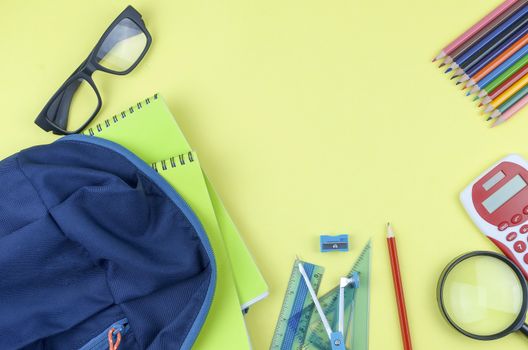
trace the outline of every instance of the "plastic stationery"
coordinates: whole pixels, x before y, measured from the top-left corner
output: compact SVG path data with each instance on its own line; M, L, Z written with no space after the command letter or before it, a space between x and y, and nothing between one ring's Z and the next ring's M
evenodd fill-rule
M91 125L85 130L84 134L105 138L123 145L157 170L182 196L197 215L204 226L211 243L217 261L218 271L218 284L209 315L195 345L198 349L217 349L219 344L229 344L238 349L250 349L247 332L241 310L261 299L267 295L267 286L237 230L213 188L203 173L196 154L194 154L160 95L154 95L99 123Z
M339 251L343 252L347 252L349 249L348 235L343 234L335 236L323 235L320 236L320 251L323 252Z
M350 314L353 310L355 291L359 286L359 276L357 272L354 272L351 277L343 277L340 279L338 309L338 327L337 331L332 330L332 329L318 299L304 268L302 262L298 262L298 268L308 289L318 315L328 336L332 350L346 350L344 346L344 305L345 301L344 292L346 287L350 285L352 288L352 295L348 297L351 301L351 305Z
M518 155L508 155L483 172L480 176L464 189L460 196L461 201L467 212L478 228L510 258L520 267L526 277L528 277L528 252L526 240L528 232L528 162Z
M311 297L308 293L308 289L305 283L298 267L300 260L296 259L294 263L283 304L275 332L270 349L275 350L302 349L305 341L307 331L308 331L314 306ZM305 270L309 277L310 285L317 294L324 272L323 267L305 262L302 262Z
M318 299L320 309L328 322L321 321L320 313L316 308L307 284L299 266L300 262L315 295L317 294L324 272L324 268L307 262L296 260L294 264L270 349L275 350L307 350L312 349L327 350L333 350L328 334L328 328L335 330L342 329L345 350L368 350L368 344L370 266L371 244L368 242L357 259L350 272L346 275L346 279L359 278L359 286L355 288L337 286ZM342 326L339 325L339 314L343 315L342 320ZM340 303L342 307L340 313Z

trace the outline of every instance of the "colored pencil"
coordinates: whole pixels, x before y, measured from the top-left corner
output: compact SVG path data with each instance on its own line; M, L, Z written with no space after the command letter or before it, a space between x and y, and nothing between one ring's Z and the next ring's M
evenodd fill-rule
M475 85L468 95L476 92L482 89L486 89L487 92L491 91L502 83L521 68L528 62L528 44L522 48L495 69Z
M487 96L483 96L482 105L490 102L494 99L499 95L505 91L525 75L528 74L528 65L527 64L509 78L496 88L490 92Z
M445 57L444 62L439 66L450 64L460 56L464 52L470 47L480 40L508 18L520 8L525 4L528 3L528 0L519 0L512 5L505 11L493 20L486 25L483 29L475 34L463 43L452 52Z
M445 47L442 50L433 60L433 62L437 60L441 59L450 54L457 48L462 44L479 32L488 25L492 21L503 13L517 1L515 0L509 0L505 1L486 16L458 37Z
M524 45L528 44L528 26L526 26L499 47L496 53L491 53L488 58L483 60L469 70L465 71L465 75L460 80L460 82L469 81L465 87L472 86L483 78L516 52L521 49Z
M488 44L498 37L507 33L509 28L516 25L525 18L528 13L528 6L521 6L519 10L506 19L501 23L464 52L458 57L456 57L448 70L455 69L467 61L480 50L484 48Z
M401 278L396 242L396 241L392 227L389 222L387 225L387 241L393 279L395 291L399 317L403 346L405 350L412 350L411 338L406 309L403 286Z
M505 112L523 98L528 94L528 86L525 86L502 104L494 111L493 112L488 119L494 119L498 117L503 113Z
M512 117L520 110L525 106L528 104L528 95L527 95L520 100L511 107L497 118L492 126L493 127L497 126L501 124Z
M508 89L498 96L488 104L486 109L484 110L485 114L490 112L498 107L528 84L528 75L526 75L519 80Z
M460 65L460 68L465 71L470 69L482 61L503 43L507 41L510 37L514 36L518 31L522 31L528 24L528 7L526 7L527 11L527 15L520 20L514 23L512 27L508 28L502 33L469 58L465 63Z
M476 94L473 101L480 99L479 107L483 107L483 113L488 114L487 120L496 119L492 126L499 125L513 116L522 108L528 104L528 0L506 0L478 22L442 49L433 61L442 60L440 67L448 65L447 73L451 73L451 80L455 80L457 86L461 84L462 90L467 90L467 96ZM403 299L403 290L399 273L399 269L393 269L397 264L397 255L395 263L391 255L391 263L398 304L403 343L405 349L411 348L410 335L404 302L400 304L399 299ZM387 237L390 251L390 239L394 240L394 235L389 223L387 229ZM402 291L400 296L398 289Z

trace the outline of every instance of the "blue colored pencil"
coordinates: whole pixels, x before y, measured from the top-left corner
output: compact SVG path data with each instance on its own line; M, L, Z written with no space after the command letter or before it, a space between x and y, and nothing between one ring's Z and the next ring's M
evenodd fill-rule
M479 61L475 61L474 63L463 68L464 69L465 77L467 76L467 79L461 79L461 82L468 80L476 73L486 66L489 63L502 53L526 34L528 33L528 24L527 24L517 31L499 46L481 60Z
M454 69L458 67L466 62L480 50L495 39L500 36L507 32L510 27L515 26L516 23L528 15L528 6L524 5L519 11L515 13L502 23L496 28L471 47L458 58L450 67L450 69Z

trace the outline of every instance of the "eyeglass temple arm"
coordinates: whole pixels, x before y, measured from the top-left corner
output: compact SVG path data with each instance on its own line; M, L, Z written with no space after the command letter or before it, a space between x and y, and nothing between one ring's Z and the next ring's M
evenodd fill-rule
M521 326L520 330L524 335L528 337L528 324L524 323L522 327Z

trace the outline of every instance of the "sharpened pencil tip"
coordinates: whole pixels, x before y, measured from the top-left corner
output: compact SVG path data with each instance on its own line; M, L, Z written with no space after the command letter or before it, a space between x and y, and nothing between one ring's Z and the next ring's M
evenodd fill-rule
M493 119L490 115L486 120L487 121L489 121Z
M501 116L502 113L498 110L496 110L491 114L491 118L493 119L498 117Z
M444 73L448 73L453 70L451 69L453 68L448 68Z
M491 127L495 127L503 123L506 120L504 120L500 118L496 120L491 126Z
M458 81L460 82L456 82L456 85L458 85L462 83L463 82Z
M439 66L439 68L441 68L447 64L445 63L441 63Z
M394 237L394 233L392 227L392 226L389 221L387 224L387 236L388 238L393 237Z
M444 51L442 50L432 61L434 62L438 60L443 59L446 55Z

